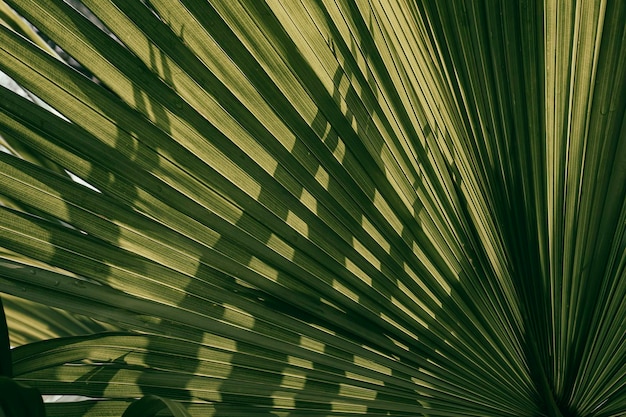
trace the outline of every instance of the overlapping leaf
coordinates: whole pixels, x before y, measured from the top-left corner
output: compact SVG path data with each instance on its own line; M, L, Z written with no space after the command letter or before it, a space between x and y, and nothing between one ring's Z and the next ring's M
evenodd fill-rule
M568 415L616 416L626 411L625 286L626 244L626 141L624 127L626 67L618 57L624 42L625 7L620 3L503 2L489 6L478 2L332 1L85 1L87 16L62 1L16 1L7 2L85 69L80 72L30 42L13 28L0 26L0 69L62 114L64 119L5 89L0 90L0 134L38 158L20 158L20 152L0 153L1 245L8 249L0 265L0 291L106 322L131 333L64 338L17 348L17 376L48 394L75 394L107 399L49 406L49 414L120 415L132 399L151 394L180 401L192 415L465 415L471 416ZM81 178L90 188L71 179L66 171Z

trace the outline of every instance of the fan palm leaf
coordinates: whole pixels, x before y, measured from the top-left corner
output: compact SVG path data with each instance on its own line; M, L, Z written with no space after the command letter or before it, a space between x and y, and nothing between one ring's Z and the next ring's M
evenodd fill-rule
M0 86L0 131L6 152L0 152L0 291L12 296L6 312L13 339L24 344L12 350L14 378L47 394L85 395L82 402L48 404L47 415L120 416L134 399L146 396L145 407L199 415L350 416L619 416L626 412L626 143L626 64L619 58L625 42L625 2L529 2L295 1L56 1L10 0L4 5L0 30L0 69L46 106ZM33 314L29 331L20 312L52 307L54 314Z

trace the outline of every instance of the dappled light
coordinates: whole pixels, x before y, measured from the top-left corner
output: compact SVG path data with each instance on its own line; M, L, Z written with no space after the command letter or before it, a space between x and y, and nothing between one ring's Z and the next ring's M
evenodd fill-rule
M616 417L626 414L625 341L626 249L626 67L623 62L625 2L334 0L131 1L123 0L0 0L0 287L8 328L0 328L0 341L20 346L0 352L2 363L12 363L12 372L0 371L0 383L18 392L33 387L46 396L80 396L80 401L46 403L46 416L143 416L141 408L177 417L200 416L381 416Z

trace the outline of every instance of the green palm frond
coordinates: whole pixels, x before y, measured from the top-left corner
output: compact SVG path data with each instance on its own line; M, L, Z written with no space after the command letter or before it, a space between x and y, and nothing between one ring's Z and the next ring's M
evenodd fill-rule
M0 87L0 222L0 291L11 296L6 305L12 339L23 345L12 350L15 379L52 395L83 395L84 402L47 404L47 415L120 416L136 398L147 397L127 410L131 414L143 408L197 416L619 416L626 413L626 127L625 2L332 0L241 1L11 0L0 11L0 70L47 106Z

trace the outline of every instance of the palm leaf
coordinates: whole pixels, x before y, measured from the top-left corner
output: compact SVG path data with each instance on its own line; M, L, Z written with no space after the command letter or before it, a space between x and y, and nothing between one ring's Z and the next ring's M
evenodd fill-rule
M14 375L45 394L84 395L85 402L48 404L47 415L119 415L135 399L149 394L178 401L191 415L242 415L617 416L626 412L625 286L626 244L626 140L624 128L626 68L618 56L623 47L626 6L621 3L500 2L310 1L89 1L78 2L14 0L1 17L16 20L13 10L30 22L0 26L0 70L61 115L0 86L0 132L8 151L0 154L0 257L0 291L29 303L44 303L60 315L32 317L34 328L57 322L58 331L33 333L42 341L14 348ZM8 310L9 328L25 340L13 308ZM40 32L55 47L41 49ZM175 403L153 401L177 413Z

